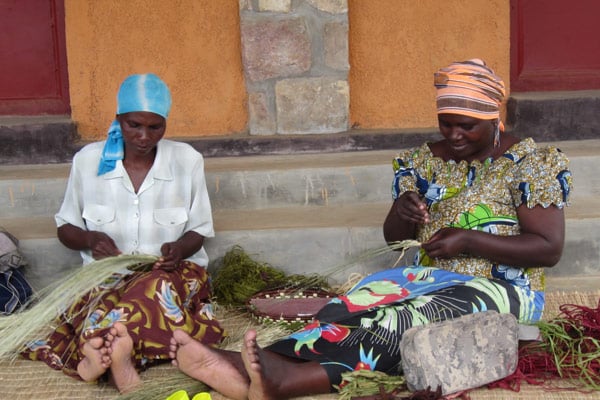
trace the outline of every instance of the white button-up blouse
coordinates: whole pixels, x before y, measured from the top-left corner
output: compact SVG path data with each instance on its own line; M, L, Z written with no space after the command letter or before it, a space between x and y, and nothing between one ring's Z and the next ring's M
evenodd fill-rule
M115 169L101 176L96 175L104 141L85 145L74 157L63 203L55 218L57 226L69 223L82 229L100 231L109 235L124 254L143 254L160 255L160 248L163 243L175 241L188 231L194 231L205 237L214 237L211 208L204 173L203 156L188 144L163 139L158 142L156 158L137 194L121 161L117 161ZM203 248L187 259L206 267L209 259ZM91 250L81 251L84 265L92 261Z

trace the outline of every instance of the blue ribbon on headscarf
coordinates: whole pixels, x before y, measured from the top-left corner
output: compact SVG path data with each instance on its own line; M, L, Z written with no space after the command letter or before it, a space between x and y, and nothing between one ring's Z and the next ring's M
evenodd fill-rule
M122 83L117 96L117 115L133 112L138 112L142 111L155 113L167 119L171 105L171 97L169 89L165 83L155 74L141 74L128 76ZM115 169L117 160L122 160L124 156L124 147L123 138L120 125L118 121L114 120L109 128L107 137L102 154L98 170L98 176L102 175Z
M124 148L122 134L120 124L117 120L114 120L109 129L107 137L102 154L98 170L98 176L102 175L110 171L114 170L117 160L122 160L124 156Z

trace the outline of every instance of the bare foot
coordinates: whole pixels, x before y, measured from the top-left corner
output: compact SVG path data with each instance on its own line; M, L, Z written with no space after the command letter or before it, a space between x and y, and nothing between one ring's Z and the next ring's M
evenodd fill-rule
M256 341L257 334L255 330L249 330L245 335L241 353L241 357L250 380L248 395L248 400L278 400L315 394L329 393L331 388L328 375L324 368L316 361L300 361L260 348Z
M110 369L112 380L117 388L122 393L130 392L140 386L141 380L133 362L132 357L133 341L127 331L126 326L119 322L116 322L109 332L106 337L107 342L110 346L110 351L111 365Z
M240 353L216 349L203 344L192 338L182 330L175 330L171 339L169 356L173 359L172 364L179 368L185 374L204 383L228 398L239 400L248 399L248 389L249 381L244 369Z
M267 373L266 369L261 362L261 356L263 356L263 352L256 342L256 331L250 329L245 335L242 347L241 356L245 367L250 379L250 384L248 392L248 400L277 400L277 391L271 380L267 379Z
M77 367L77 371L79 375L83 380L88 382L97 380L100 376L104 374L111 364L111 359L109 354L109 350L103 337L94 337L90 339L83 345L82 350L84 357L79 363Z

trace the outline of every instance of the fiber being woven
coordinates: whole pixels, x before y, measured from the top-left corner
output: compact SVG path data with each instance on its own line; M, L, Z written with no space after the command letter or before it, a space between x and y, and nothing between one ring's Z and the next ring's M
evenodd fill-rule
M116 399L120 397L117 391L111 387L85 383L66 376L60 372L50 369L45 363L23 360L17 360L13 363L5 362L0 363L0 397L4 399L19 400L41 399L82 400L96 399L101 400ZM600 392L584 393L573 391L566 391L548 392L539 387L522 384L520 392L497 389L490 390L486 388L479 389L469 392L470 400L534 399L566 400L581 399L600 399ZM560 304L575 304L593 307L597 306L600 295L600 290L593 292L549 292L546 297L547 305L545 319L549 319L558 314ZM231 342L237 340L236 335L240 335L256 323L248 315L221 315L220 317L226 329L232 334ZM142 373L142 378L146 383L179 373L174 367L166 364L148 370ZM338 398L334 393L325 395L304 397L303 400L332 400ZM213 392L212 400L227 400ZM139 399L150 399L154 398L140 395Z

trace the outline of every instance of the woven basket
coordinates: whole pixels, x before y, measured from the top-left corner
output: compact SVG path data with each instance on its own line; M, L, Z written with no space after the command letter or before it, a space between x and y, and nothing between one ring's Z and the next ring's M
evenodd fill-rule
M317 312L335 296L335 294L322 289L302 289L286 288L263 291L251 297L246 303L248 311L260 322L278 322L290 324L295 323L308 323L312 321Z

